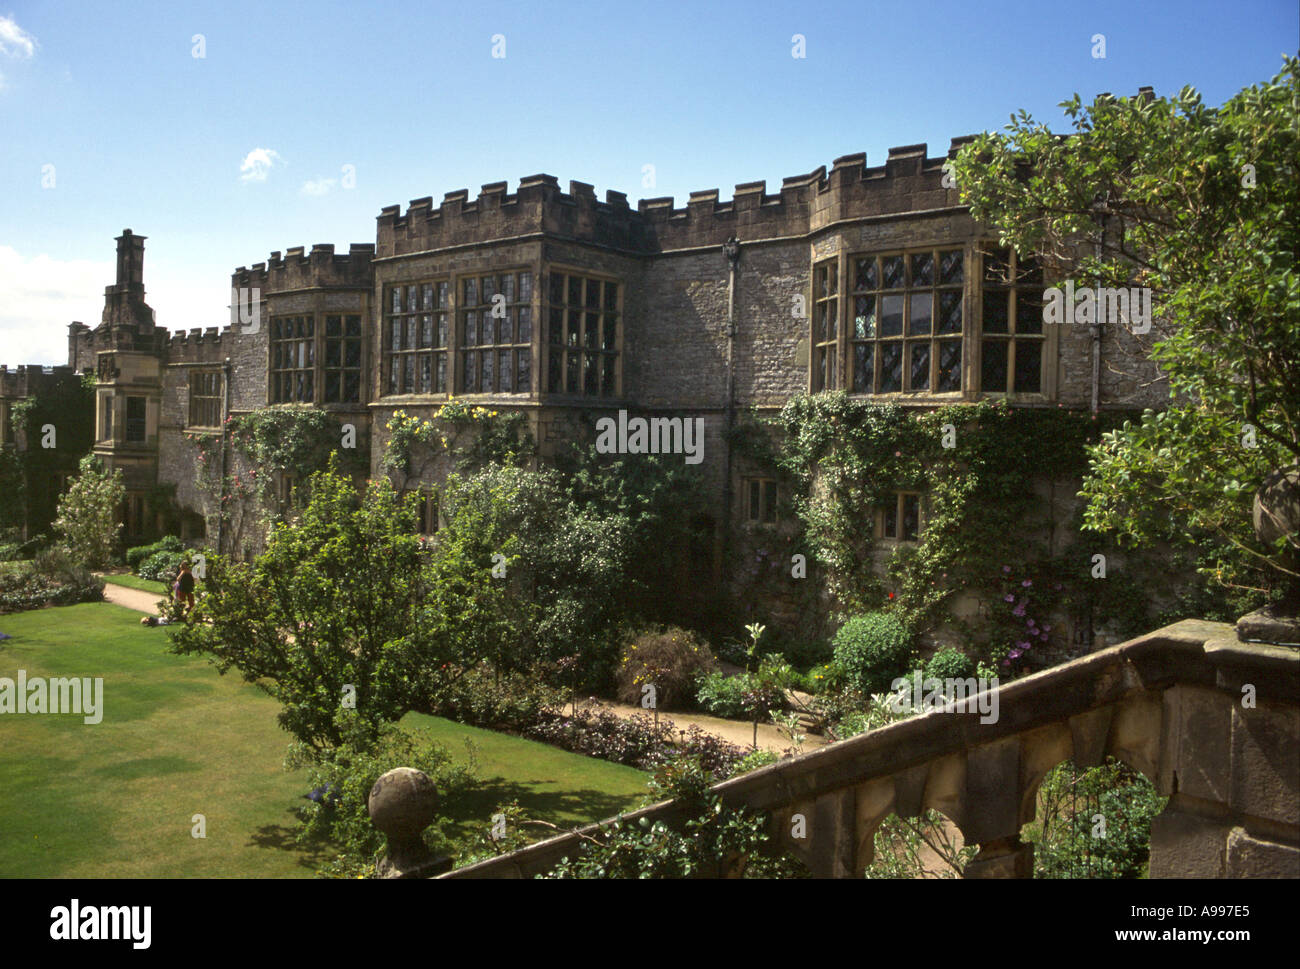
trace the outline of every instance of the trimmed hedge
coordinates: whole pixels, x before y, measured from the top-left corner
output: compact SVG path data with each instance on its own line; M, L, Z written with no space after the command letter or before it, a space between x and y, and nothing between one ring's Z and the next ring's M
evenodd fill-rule
M129 568L139 574L138 570L143 562L161 552L181 552L185 547L178 537L169 535L151 544L134 547L127 550L125 554L125 561Z
M190 558L188 551L181 551L161 550L148 557L140 563L136 571L141 578L170 584L174 579L181 564Z
M835 659L851 685L866 694L888 692L894 679L905 675L909 671L913 640L912 632L891 613L876 612L850 618L835 635Z

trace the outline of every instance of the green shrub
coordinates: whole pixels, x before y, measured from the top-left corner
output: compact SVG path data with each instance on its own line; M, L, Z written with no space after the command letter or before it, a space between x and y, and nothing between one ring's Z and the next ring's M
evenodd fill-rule
M6 563L6 567L0 570L0 614L37 609L49 605L66 605L102 599L103 581L75 563L65 549L53 547L39 553L35 561Z
M972 678L977 675L975 662L967 655L952 647L945 647L934 654L924 668L924 678L934 678L939 680Z
M768 711L783 708L785 700L782 689L775 685L773 680L759 673L728 676L719 672L711 672L696 678L696 702L699 709L714 716L736 720L766 720Z
M439 798L438 818L423 834L426 843L434 852L451 853L451 844L444 830L447 805L468 790L473 781L474 764L455 766L448 749L422 735L390 724L380 726L377 736L352 713L340 713L336 721L345 740L343 745L318 751L299 743L293 745L286 760L287 768L309 767L309 782L321 797L299 810L301 825L296 838L303 846L328 842L330 858L321 869L322 874L344 877L374 876L378 853L384 848L384 837L369 820L368 795L378 778L395 767L410 767L425 772L433 782Z
M617 820L601 830L598 838L583 840L573 855L563 859L548 873L537 877L557 879L592 878L717 878L727 876L753 878L786 878L807 877L807 871L795 857L771 838L768 817L749 809L728 807L710 787L713 776L692 758L682 757L660 767L651 785L654 798L676 800L685 819L671 823L646 818L635 824Z
M132 571L136 571L143 561L162 551L180 552L185 547L179 538L169 535L151 544L133 547L127 550L125 554L125 562Z
M749 753L735 766L732 776L737 776L778 762L780 758L776 752L768 749L759 749Z
M696 688L696 703L698 708L714 716L730 719L742 719L748 714L744 706L743 695L749 687L749 677L745 675L731 676L715 671L704 674L697 679Z
M849 684L867 694L887 692L893 680L907 673L912 646L912 634L892 613L876 612L852 618L841 627L834 638L834 654L837 665L842 669Z
M189 553L185 551L160 550L142 561L137 570L137 574L144 579L165 582L169 584L174 580L180 566L185 561L189 559Z
M1036 820L1024 826L1022 839L1034 844L1035 878L1137 878L1145 875L1149 859L1151 821L1163 810L1167 799L1159 796L1148 778L1126 765L1109 757L1105 764L1081 772L1068 761L1051 770L1040 785Z
M693 685L698 676L714 669L716 661L709 647L692 632L676 627L667 627L662 629L644 631L635 636L624 649L616 676L618 698L625 703L640 705L643 694L643 684L654 684L656 703L659 709L680 709L688 706L694 698Z
M545 713L559 711L565 700L562 692L547 685L540 669L496 675L486 663L468 672L444 689L426 712L462 723L497 730L523 732L538 723Z

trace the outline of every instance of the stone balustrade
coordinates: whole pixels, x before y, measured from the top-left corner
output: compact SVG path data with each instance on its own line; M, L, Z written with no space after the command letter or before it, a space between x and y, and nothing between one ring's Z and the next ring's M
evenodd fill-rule
M1098 765L1110 754L1143 773L1170 802L1151 827L1151 877L1300 877L1300 649L1240 642L1230 625L1188 620L1000 687L997 721L983 723L978 713L932 711L726 781L714 787L727 803L769 812L773 832L820 877L856 877L872 862L875 832L890 814L911 818L930 808L944 813L979 852L966 868L965 877L1030 877L1033 845L1020 842L1021 826L1034 819L1038 786L1051 768L1071 758L1080 768ZM441 876L445 878L514 878L535 876L578 848L580 834L568 833ZM677 808L668 801L625 816L671 818ZM804 826L791 824L795 815L803 815ZM791 836L801 826L806 837Z

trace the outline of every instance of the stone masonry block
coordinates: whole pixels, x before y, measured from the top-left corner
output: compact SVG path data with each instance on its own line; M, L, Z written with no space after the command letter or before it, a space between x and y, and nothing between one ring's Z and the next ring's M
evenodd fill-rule
M966 844L980 844L1002 838L1015 838L1019 833L1020 771L1020 739L1014 737L973 748L967 755L965 811L965 823L961 830Z
M1231 781L1231 763L1232 699L1213 690L1185 686L1180 688L1177 730L1169 740L1174 746L1174 765L1178 792L1192 796L1226 804L1229 800Z
M1151 830L1149 874L1150 878L1224 878L1224 860L1226 840L1231 826L1220 820L1206 818L1176 809L1176 796L1164 812L1153 820Z
M1085 768L1096 766L1102 763L1114 711L1110 706L1069 718L1069 722L1073 740L1073 760L1078 767Z
M1232 750L1231 794L1229 802L1233 808L1246 814L1300 827L1300 750L1295 741L1300 734L1300 709L1271 704L1262 704L1254 709L1243 709L1238 701L1232 704L1231 746Z

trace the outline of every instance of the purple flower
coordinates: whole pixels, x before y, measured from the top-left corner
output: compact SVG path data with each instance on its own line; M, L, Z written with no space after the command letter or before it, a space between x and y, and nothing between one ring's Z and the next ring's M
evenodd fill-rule
M1026 602L1020 601L1012 611L1012 614L1018 617L1024 617Z
M1046 642L1049 638L1046 632L1042 632L1040 635L1040 640Z
M1008 565L1003 565L1002 569L1004 573L1010 573L1012 568Z
M1014 595L1010 594L1004 596L1004 601L1010 603L1015 601Z
M1047 633L1050 632L1052 627L1049 625L1044 625L1042 628L1043 632Z
M1031 579L1027 579L1022 582L1022 587L1031 587L1033 583Z
M1031 643L1028 641L1020 641L1016 643L1017 650L1023 651L1031 647Z

